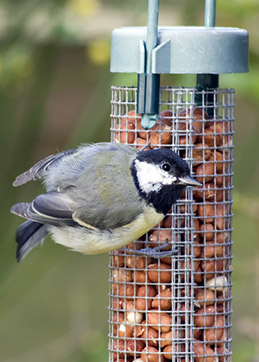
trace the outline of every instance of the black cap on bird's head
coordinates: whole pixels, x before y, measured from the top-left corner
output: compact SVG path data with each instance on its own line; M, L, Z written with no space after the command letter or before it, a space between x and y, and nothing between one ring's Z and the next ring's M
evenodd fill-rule
M174 203L179 199L182 191L187 186L200 186L200 183L190 176L190 171L188 165L181 157L171 150L167 149L151 149L153 150L141 151L139 152L133 162L131 170L137 188L142 198L145 199L148 204L152 204L156 210L158 212L166 214Z

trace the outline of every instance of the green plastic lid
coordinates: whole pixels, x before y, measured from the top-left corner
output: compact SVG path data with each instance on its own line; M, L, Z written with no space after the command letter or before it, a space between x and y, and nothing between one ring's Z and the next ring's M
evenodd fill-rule
M193 27L157 27L157 45L152 51L152 58L151 73L156 74L204 74L241 73L248 72L249 68L248 63L248 51L249 39L248 32L244 29L225 27ZM111 41L111 64L110 68L111 72L134 73L145 73L145 61L146 27L123 27L113 30Z

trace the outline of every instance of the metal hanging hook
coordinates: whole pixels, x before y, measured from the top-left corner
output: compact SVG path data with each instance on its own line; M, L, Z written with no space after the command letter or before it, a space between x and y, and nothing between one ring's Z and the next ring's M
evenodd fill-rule
M205 73L203 74L197 74L196 88L199 92L200 91L208 89L213 89L218 88L219 84L219 75L217 74L209 74ZM206 28L215 27L216 5L216 0L206 0L205 2L204 25ZM202 101L202 96L201 94L197 94L195 98L197 106L198 105L202 105L203 99ZM213 94L209 94L207 97L206 102L207 105L213 104ZM211 116L213 115L213 111L212 107L207 107L206 112Z
M206 0L205 5L205 10L204 23L205 27L215 27L215 20L216 4L216 0Z
M152 73L152 55L153 51L156 47L158 42L157 35L158 20L159 4L159 0L149 0L148 5L147 33L146 38L146 43L142 42L140 46L142 47L142 53L144 56L144 62L145 64L144 69L144 73L138 74L138 89L137 112L141 114L141 126L145 129L149 129L155 126L158 118L159 106L160 74L156 74Z

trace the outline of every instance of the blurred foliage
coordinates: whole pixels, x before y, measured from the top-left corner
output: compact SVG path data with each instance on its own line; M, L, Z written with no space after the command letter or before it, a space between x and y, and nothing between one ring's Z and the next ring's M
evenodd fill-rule
M1 166L0 183L1 210L0 277L0 362L32 362L36 361L61 362L102 362L107 360L108 255L84 256L70 252L47 240L42 248L38 248L22 263L17 265L15 259L15 231L21 220L9 214L10 205L21 200L29 200L43 189L38 183L32 183L19 189L13 189L11 183L15 176L46 155L84 142L109 141L110 85L136 85L136 76L109 73L109 53L110 35L113 28L121 26L145 25L147 1L131 0L1 0L0 5L0 106L1 112L0 135ZM258 358L256 319L258 312L258 249L259 200L258 195L259 166L257 146L259 133L258 110L259 96L259 58L258 37L259 5L257 0L217 0L217 26L228 26L244 28L250 32L250 73L239 75L221 75L220 86L236 88L235 166L234 221L233 326L233 361L238 362L251 362ZM160 0L160 25L203 25L204 0ZM177 76L164 77L163 84L194 86L195 76Z

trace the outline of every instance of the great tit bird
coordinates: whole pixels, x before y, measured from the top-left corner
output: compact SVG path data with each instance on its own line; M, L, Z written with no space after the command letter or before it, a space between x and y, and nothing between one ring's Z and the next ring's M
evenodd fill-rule
M47 192L39 195L30 203L18 203L11 208L11 212L27 219L18 229L16 234L17 250L17 261L23 259L32 249L43 241L47 234L51 234L55 242L76 251L86 254L94 254L107 252L120 248L137 239L162 220L172 206L179 198L183 189L188 185L195 186L200 185L194 178L190 177L190 171L186 162L175 153L168 149L137 150L127 145L108 143L96 143L52 155L35 164L32 168L18 176L12 186L19 186L31 180L43 179Z

